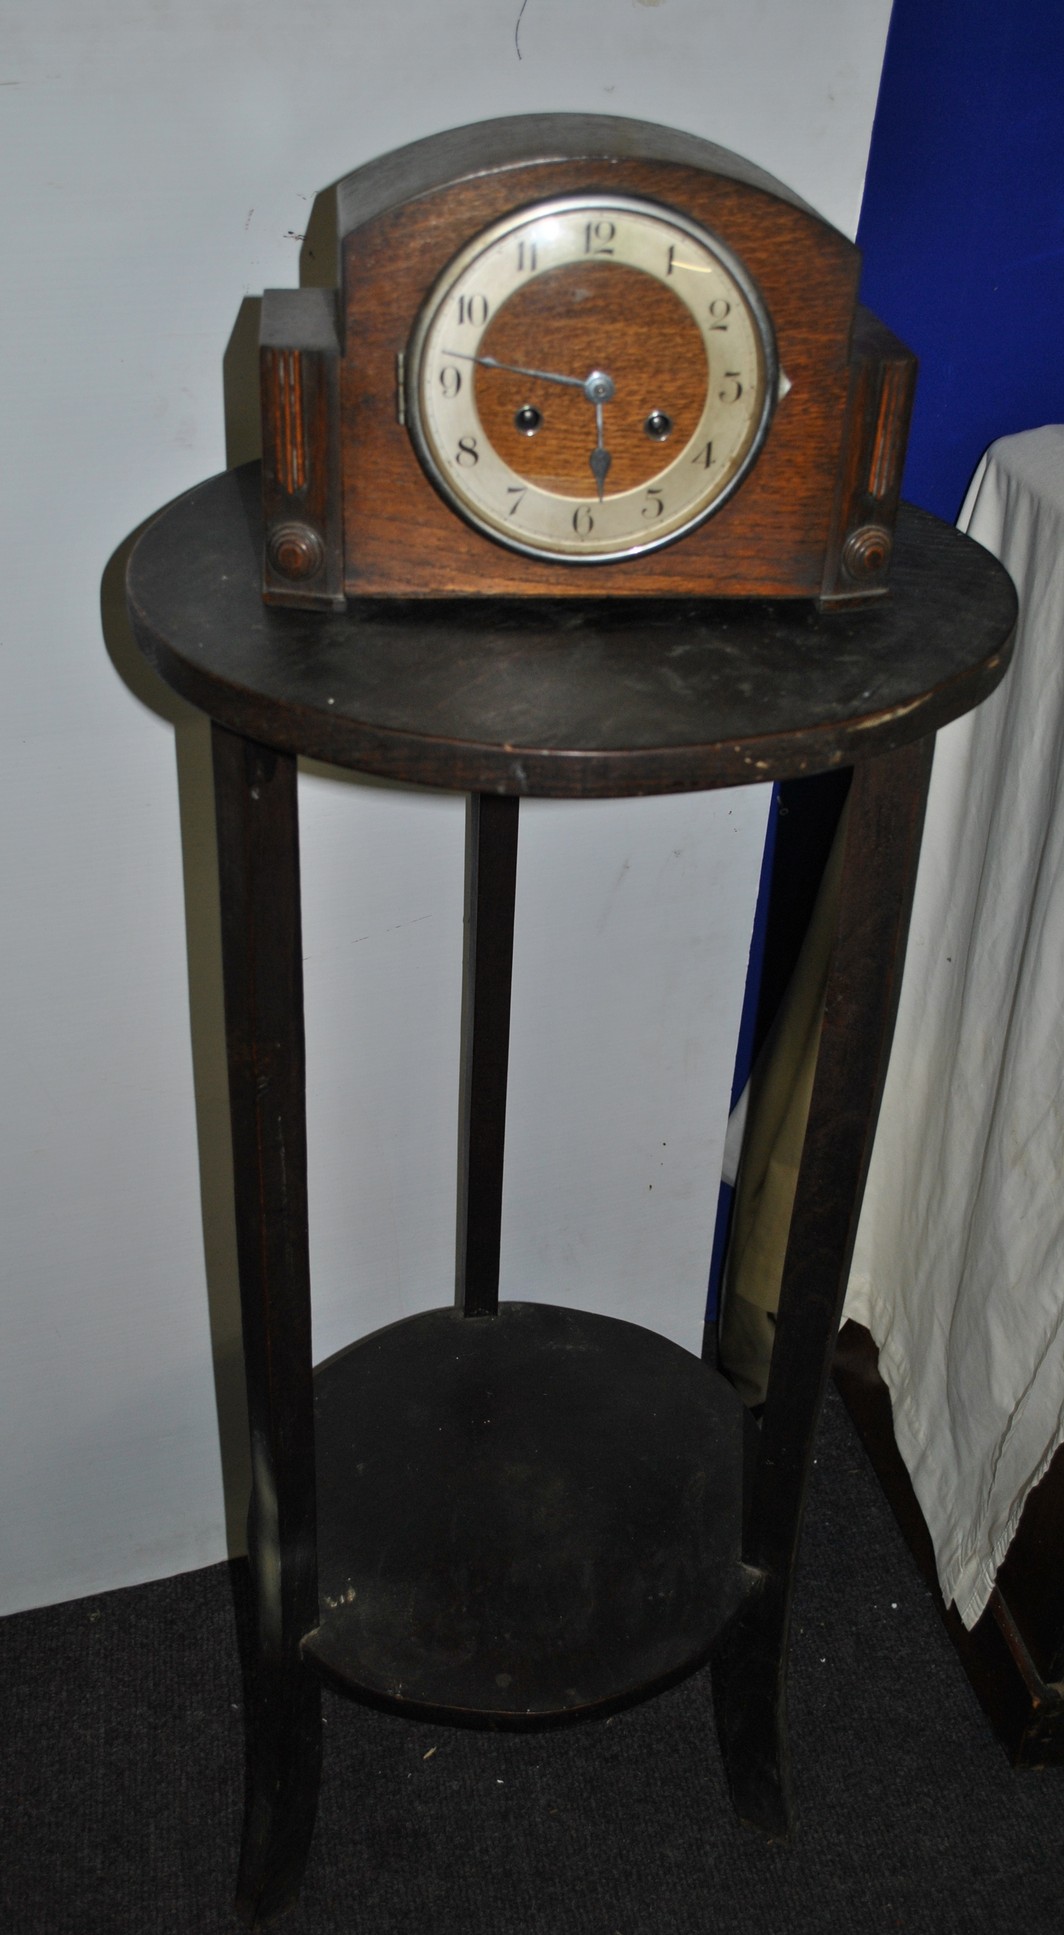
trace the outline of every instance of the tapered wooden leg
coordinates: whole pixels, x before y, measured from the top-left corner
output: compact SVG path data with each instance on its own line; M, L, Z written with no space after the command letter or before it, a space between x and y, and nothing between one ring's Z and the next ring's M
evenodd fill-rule
M223 964L241 1304L253 1471L249 1530L254 1632L247 1712L248 1775L237 1907L247 1920L260 1921L290 1903L300 1886L315 1818L321 1757L320 1695L317 1680L300 1658L301 1640L317 1623L314 1437L307 1220L304 1035L295 759L212 727L221 893Z
M905 749L861 762L854 770L836 935L829 966L824 1021L783 1275L771 1371L750 1489L743 1556L760 1582L714 1656L714 1703L723 1757L737 1813L771 1834L784 1836L789 1830L790 1801L785 1718L785 1666L794 1569L810 1463L848 1276L897 1007L934 742L930 736Z
M469 801L467 829L466 924L463 996L463 1060L461 1090L457 1271L457 1304L466 1316L495 1315L498 1305L505 1126L519 808L519 798L474 794Z

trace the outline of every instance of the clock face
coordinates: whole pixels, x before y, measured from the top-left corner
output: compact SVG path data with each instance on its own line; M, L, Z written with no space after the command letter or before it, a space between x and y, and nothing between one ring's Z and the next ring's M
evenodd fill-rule
M594 564L638 555L673 541L715 511L740 486L763 446L777 394L778 372L772 326L754 283L737 257L707 231L671 210L636 198L578 195L532 205L480 233L451 263L431 293L415 327L406 358L406 418L421 461L440 493L475 527L519 552L550 559Z

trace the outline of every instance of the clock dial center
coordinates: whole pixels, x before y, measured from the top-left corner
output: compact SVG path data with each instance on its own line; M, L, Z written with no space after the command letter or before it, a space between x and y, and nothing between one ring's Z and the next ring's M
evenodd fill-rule
M708 377L706 349L692 313L668 287L636 268L603 262L586 265L569 264L543 274L513 292L490 319L478 345L478 355L505 364L574 374L585 387L565 386L545 376L533 378L477 363L473 380L477 411L490 444L516 473L542 488L576 498L597 491L588 456L597 443L595 413L585 389L591 374L609 375L613 394L602 398L604 441L612 459L604 485L606 498L639 486L661 470L661 455L643 428L651 413L666 411L674 424L673 441L687 441L695 432L705 400ZM529 407L540 414L534 443L516 420Z

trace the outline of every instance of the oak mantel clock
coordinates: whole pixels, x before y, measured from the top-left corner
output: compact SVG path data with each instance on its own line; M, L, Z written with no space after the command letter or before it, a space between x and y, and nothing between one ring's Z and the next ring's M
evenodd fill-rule
M856 301L860 258L856 247L768 175L691 135L604 116L512 116L425 139L356 171L339 184L340 290L267 291L261 337L265 537L264 596L270 604L334 608L352 596L798 597L851 605L885 593L915 370L914 357Z

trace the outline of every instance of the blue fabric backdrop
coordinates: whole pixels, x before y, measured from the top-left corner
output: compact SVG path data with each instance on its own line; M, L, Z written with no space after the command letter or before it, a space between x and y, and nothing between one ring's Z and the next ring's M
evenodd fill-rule
M995 437L1064 418L1064 7L1061 0L894 0L858 236L865 258L862 298L921 358L916 404L903 487L904 496L952 522L982 451Z

